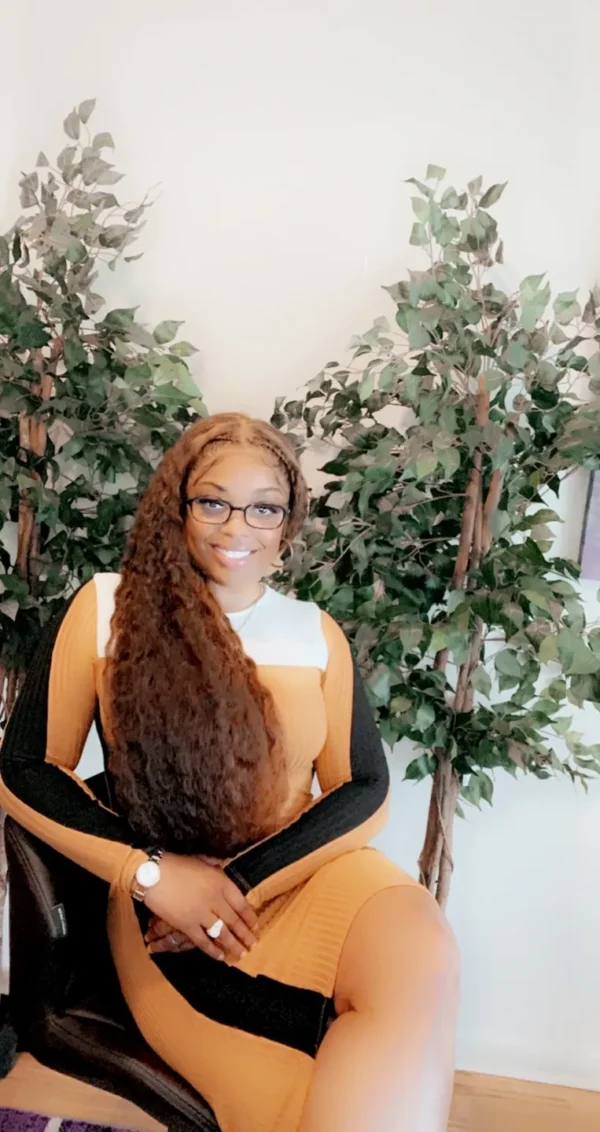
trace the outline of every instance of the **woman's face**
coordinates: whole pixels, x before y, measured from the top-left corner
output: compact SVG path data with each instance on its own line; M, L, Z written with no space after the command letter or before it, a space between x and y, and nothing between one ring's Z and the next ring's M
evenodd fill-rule
M197 501L186 509L185 536L189 552L196 563L210 580L220 586L250 594L264 577L270 574L285 532L285 523L274 529L260 529L247 523L243 511L233 510L227 519L227 504L237 508L251 507L250 517L256 517L261 521L272 521L281 517L275 509L288 507L290 494L288 482L284 472L275 459L257 449L230 446L223 448L211 458L204 456L190 474L186 492L187 498Z

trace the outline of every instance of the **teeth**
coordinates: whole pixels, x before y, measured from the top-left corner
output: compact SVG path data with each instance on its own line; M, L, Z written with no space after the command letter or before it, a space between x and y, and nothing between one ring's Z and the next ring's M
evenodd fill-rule
M220 553L226 557L233 559L241 559L245 558L249 556L251 552L246 550L242 551L236 551L220 549Z

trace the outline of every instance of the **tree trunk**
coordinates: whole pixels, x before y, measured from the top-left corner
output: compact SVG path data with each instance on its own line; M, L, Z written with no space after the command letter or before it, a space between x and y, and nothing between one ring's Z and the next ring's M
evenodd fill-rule
M446 905L453 868L452 848L454 820L460 785L459 779L450 759L444 754L440 756L434 776L429 808L426 837L424 845L419 861L420 882L433 894L442 907Z
M443 908L447 903L454 865L452 853L454 822L461 785L461 781L447 749L434 752L438 762L433 778L424 845L419 860L420 882L431 892ZM451 588L461 590L468 586L469 574L477 571L491 544L491 519L499 504L502 491L502 476L494 470L486 498L483 492L483 458L481 449L475 449L466 490L457 555ZM473 690L471 678L480 661L486 627L480 618L475 618L471 632L468 655L458 671L452 706L455 716L473 709ZM476 400L476 417L478 426L483 429L488 422L489 400L484 375L481 375ZM442 648L434 658L434 670L446 672L449 651Z

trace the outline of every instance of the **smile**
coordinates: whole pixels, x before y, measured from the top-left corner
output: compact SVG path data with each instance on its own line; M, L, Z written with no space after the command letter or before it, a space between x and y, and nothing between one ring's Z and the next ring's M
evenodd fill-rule
M249 550L227 550L218 546L214 546L212 549L217 556L228 562L243 562L253 555L255 551Z

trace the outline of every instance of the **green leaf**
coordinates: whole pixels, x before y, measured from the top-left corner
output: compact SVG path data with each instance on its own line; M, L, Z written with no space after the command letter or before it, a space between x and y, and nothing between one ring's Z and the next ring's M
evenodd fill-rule
M411 350L418 350L427 347L431 341L429 333L421 321L416 311L407 311L409 348Z
M179 358L185 358L193 355L197 353L199 350L188 341L181 341L171 346L169 352L175 355Z
M434 773L436 768L436 759L432 756L423 754L411 762L408 766L405 772L405 780L419 781Z
M327 496L327 504L330 509L337 510L341 510L349 503L352 498L352 493L343 491L335 491Z
M509 345L506 354L507 363L515 370L522 370L529 359L529 353L521 343L513 339Z
M486 208L496 203L501 197L506 187L507 182L494 184L484 193L480 201L480 207Z
M492 686L491 678L484 665L479 665L471 677L471 683L474 689L488 698L490 697Z
M76 110L73 110L66 118L63 123L64 131L69 138L76 140L79 138L80 130L80 121L79 116Z
M15 336L17 344L21 348L36 349L47 345L50 338L50 333L49 329L34 317L29 321L21 324L18 328Z
M467 183L469 184L467 186L470 193L474 196L478 196L481 191L483 179L481 175Z
M469 778L468 782L461 788L461 796L469 803L479 808L481 797L481 777L477 774L472 774Z
M531 604L540 608L547 612L550 612L550 607L548 598L544 595L530 589L523 589L522 594Z
M81 263L87 256L87 249L82 240L72 240L69 244L66 250L66 258L69 262L74 264Z
M431 704L425 701L419 705L416 715L416 726L421 732L425 732L435 721L435 711Z
M535 328L538 322L542 317L550 299L550 284L546 285L529 298L523 301L520 317L521 326L528 332L532 332Z
M565 735L568 731L572 722L572 718L569 716L555 718L552 722L553 731L560 735Z
M124 220L129 224L136 224L142 216L145 210L145 206L142 204L124 213Z
M117 183L123 179L124 174L119 173L114 170L109 168L101 171L96 178L97 183L101 185L112 185Z
M496 670L504 675L513 677L520 678L522 674L522 667L515 652L509 649L505 649L494 656L494 663Z
M430 212L430 202L420 197L413 197L411 200L413 210L418 219L424 224L428 223Z
M379 388L384 392L390 392L395 388L400 378L407 368L405 362L396 359L395 361L384 366L379 376Z
M41 150L37 156L36 163L36 167L42 167L50 165L48 159L46 156Z
M10 255L9 246L7 241L4 237L0 236L0 267L7 266L9 262Z
M446 478L450 479L460 467L461 463L460 451L455 447L440 450L438 454L438 459L444 470Z
M153 332L156 342L160 344L165 344L170 342L176 335L180 326L184 324L182 321L166 320L157 325Z
M429 164L427 167L426 180L435 180L440 181L446 176L446 169L436 164Z
M447 605L448 613L451 614L462 604L466 601L466 593L462 590L452 590L448 596Z
M23 184L20 189L20 204L22 208L27 209L31 207L35 207L38 204L36 195L30 185Z
M116 329L121 329L129 327L133 324L137 308L117 308L108 312L105 317L104 322L109 328Z
M460 199L454 187L448 187L442 196L440 203L440 207L443 209L460 209Z
M566 325L581 315L581 307L577 299L578 291L561 292L556 298L553 305L556 322L561 325Z
M490 805L492 804L494 785L492 778L483 772L479 772L478 777L480 788L480 794L482 799Z
M405 696L396 696L391 700L390 709L395 715L402 715L407 713L412 707L412 700Z
M87 362L87 353L79 340L67 338L64 343L64 359L67 370L73 369L82 364Z
M361 401L367 401L374 391L375 381L375 373L373 369L370 372L366 373L359 383L358 391Z
M600 658L590 649L582 638L570 628L562 628L558 635L558 647L559 657L565 671L569 675L581 675L592 674L600 670Z
M391 673L388 667L382 664L377 667L372 675L367 682L369 688L376 701L380 704L386 704L389 702L390 694Z
M547 664L558 660L558 642L555 634L551 633L543 638L538 650L538 657L541 664Z
M104 148L114 148L114 141L111 134L107 132L100 132L94 136L92 143L92 148L96 150Z
M414 246L424 246L428 243L429 238L426 226L420 222L415 222L413 225L410 238L410 244Z
M438 465L438 458L434 453L426 452L418 457L415 463L416 476L417 480L421 480L433 474Z
M89 119L95 108L96 104L96 98L85 100L79 105L78 110L79 119L85 124Z

